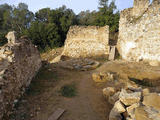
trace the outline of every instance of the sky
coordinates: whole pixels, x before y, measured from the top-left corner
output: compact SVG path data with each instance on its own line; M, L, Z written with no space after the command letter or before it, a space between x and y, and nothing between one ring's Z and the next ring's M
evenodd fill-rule
M98 0L0 0L0 4L2 4L6 3L12 5L16 5L16 7L18 3L22 2L27 4L29 8L29 10L33 11L34 12L38 11L39 9L48 7L53 9L63 6L61 5L66 5L68 9L69 8L73 9L73 11L77 14L82 11L89 10L97 10L98 6ZM122 9L128 8L133 6L133 0L116 0L116 4L119 10L124 10Z

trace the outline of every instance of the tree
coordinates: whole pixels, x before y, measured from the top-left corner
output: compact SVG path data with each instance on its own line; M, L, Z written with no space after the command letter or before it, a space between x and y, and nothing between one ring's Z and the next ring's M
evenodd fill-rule
M11 19L12 7L7 4L2 4L4 5L0 5L0 31L3 32L9 29L11 29L12 25L11 23Z
M99 0L99 9L101 9L102 8L107 10L108 8L108 0Z
M78 20L78 24L83 25L92 25L95 19L94 20L94 16L96 12L97 11L90 12L88 9L87 11L83 11L78 14L77 18Z
M42 9L35 13L35 18L37 21L44 22L48 22L50 12L51 12L50 8L46 8Z
M0 33L0 46L3 46L6 42L7 44L7 39L5 37L6 33Z
M55 47L59 47L63 45L66 38L66 35L68 31L70 26L76 23L76 17L74 13L71 9L67 9L66 6L63 6L57 9L53 10L46 8L40 10L35 14L35 18L34 21L31 22L29 29L25 30L24 34L28 35L29 37L35 45L37 45L39 50L44 51L47 49L53 48Z
M13 10L13 25L12 29L13 29L19 33L22 34L25 29L29 28L29 26L34 17L34 15L30 10L29 12L28 7L27 5L23 3L19 3L18 7Z
M2 4L4 5L0 5L0 46L5 45L3 44L7 43L7 39L5 38L5 34L6 35L8 30L10 30L12 26L11 23L11 14L10 14L12 11L12 7L7 4Z
M90 12L89 10L80 12L77 17L78 24L81 25L89 25L102 26L109 25L110 27L110 32L114 32L118 31L119 17L119 11L117 11L115 3L115 0L112 0L110 3L109 0L99 0L99 9L98 11L94 11Z
M51 48L63 46L70 26L75 25L91 25L102 26L109 25L111 30L109 31L114 32L118 31L119 13L116 8L115 1L116 0L112 0L110 3L109 0L99 0L99 7L98 11L88 11L90 10L80 12L77 16L75 14L72 9L69 9L65 6L60 7L56 9L45 8L41 9L37 12L34 15L30 10L29 12L28 7L29 6L24 3L19 3L17 7L15 6L11 6L7 4L0 5L0 45L4 44L7 41L4 37L7 32L11 30L15 30L18 34L19 35L28 35L28 37L32 40L33 44L37 45L39 50L44 51Z
M116 7L117 8L115 4L115 0L112 0L109 4L109 1L107 0L99 0L99 7L100 5L99 10L97 16L97 17L94 24L97 25L101 26L108 25L110 26L110 30L111 32L118 31L119 17L119 11L116 11Z

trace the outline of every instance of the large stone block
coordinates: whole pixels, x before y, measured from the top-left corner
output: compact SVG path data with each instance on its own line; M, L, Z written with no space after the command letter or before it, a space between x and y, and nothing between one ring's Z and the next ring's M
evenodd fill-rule
M141 99L141 92L140 92L126 93L128 92L124 89L122 89L120 94L119 97L120 101L127 106L137 103L139 103Z

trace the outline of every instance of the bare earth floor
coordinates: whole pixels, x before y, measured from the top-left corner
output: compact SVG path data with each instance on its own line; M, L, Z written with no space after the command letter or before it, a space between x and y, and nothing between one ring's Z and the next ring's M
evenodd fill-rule
M59 120L108 120L109 113L112 107L105 99L102 94L102 89L108 86L115 86L109 83L97 84L92 80L92 73L98 72L114 72L118 74L122 77L121 79L125 82L129 77L135 80L147 80L147 87L149 87L155 91L160 92L160 67L152 67L147 64L141 63L131 63L120 60L118 60L111 62L105 60L107 59L96 59L101 62L101 66L95 70L82 72L73 70L70 70L60 67L62 62L53 64L47 64L44 66L42 68L35 78L33 79L31 84L29 88L19 102L15 104L15 108L9 118L5 118L4 120L46 120L59 108L65 109L66 111L60 118ZM77 89L77 93L75 97L69 98L63 97L60 92L61 87L67 84L75 84ZM49 59L54 59L49 57L52 56L48 53L43 55L46 59L48 54ZM62 50L58 51L59 52L51 51L59 55ZM144 85L144 82L140 82L140 85ZM153 86L156 85L157 87Z
M10 120L46 120L55 112L57 108L62 108L66 110L66 112L61 116L60 120L106 120L108 119L108 115L111 108L111 107L105 100L102 94L102 86L98 85L96 85L93 81L91 77L92 72L95 72L93 71L82 72L76 71L71 71L67 69L60 68L58 64L54 64L47 66L45 69L45 74L49 76L51 77L49 78L45 78L48 80L45 80L43 69L39 77L35 78L31 84L31 87L18 104L16 108L15 113L11 116ZM68 98L61 96L60 91L59 93L61 87L66 84L72 84L73 82L76 86L77 90L77 95L75 96L76 97ZM50 76L50 73L55 75L51 76Z

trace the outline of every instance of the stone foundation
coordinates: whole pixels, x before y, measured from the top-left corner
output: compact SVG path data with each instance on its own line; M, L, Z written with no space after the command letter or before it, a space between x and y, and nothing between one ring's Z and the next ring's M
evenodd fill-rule
M41 62L40 55L37 49L31 42L31 41L24 37L19 39L16 38L15 32L9 32L7 36L6 36L8 39L8 43L2 47L0 47L0 118L1 120L4 116L8 116L9 114L9 112L17 101L17 100L24 92L26 87L28 87L32 79L36 74L41 66Z

